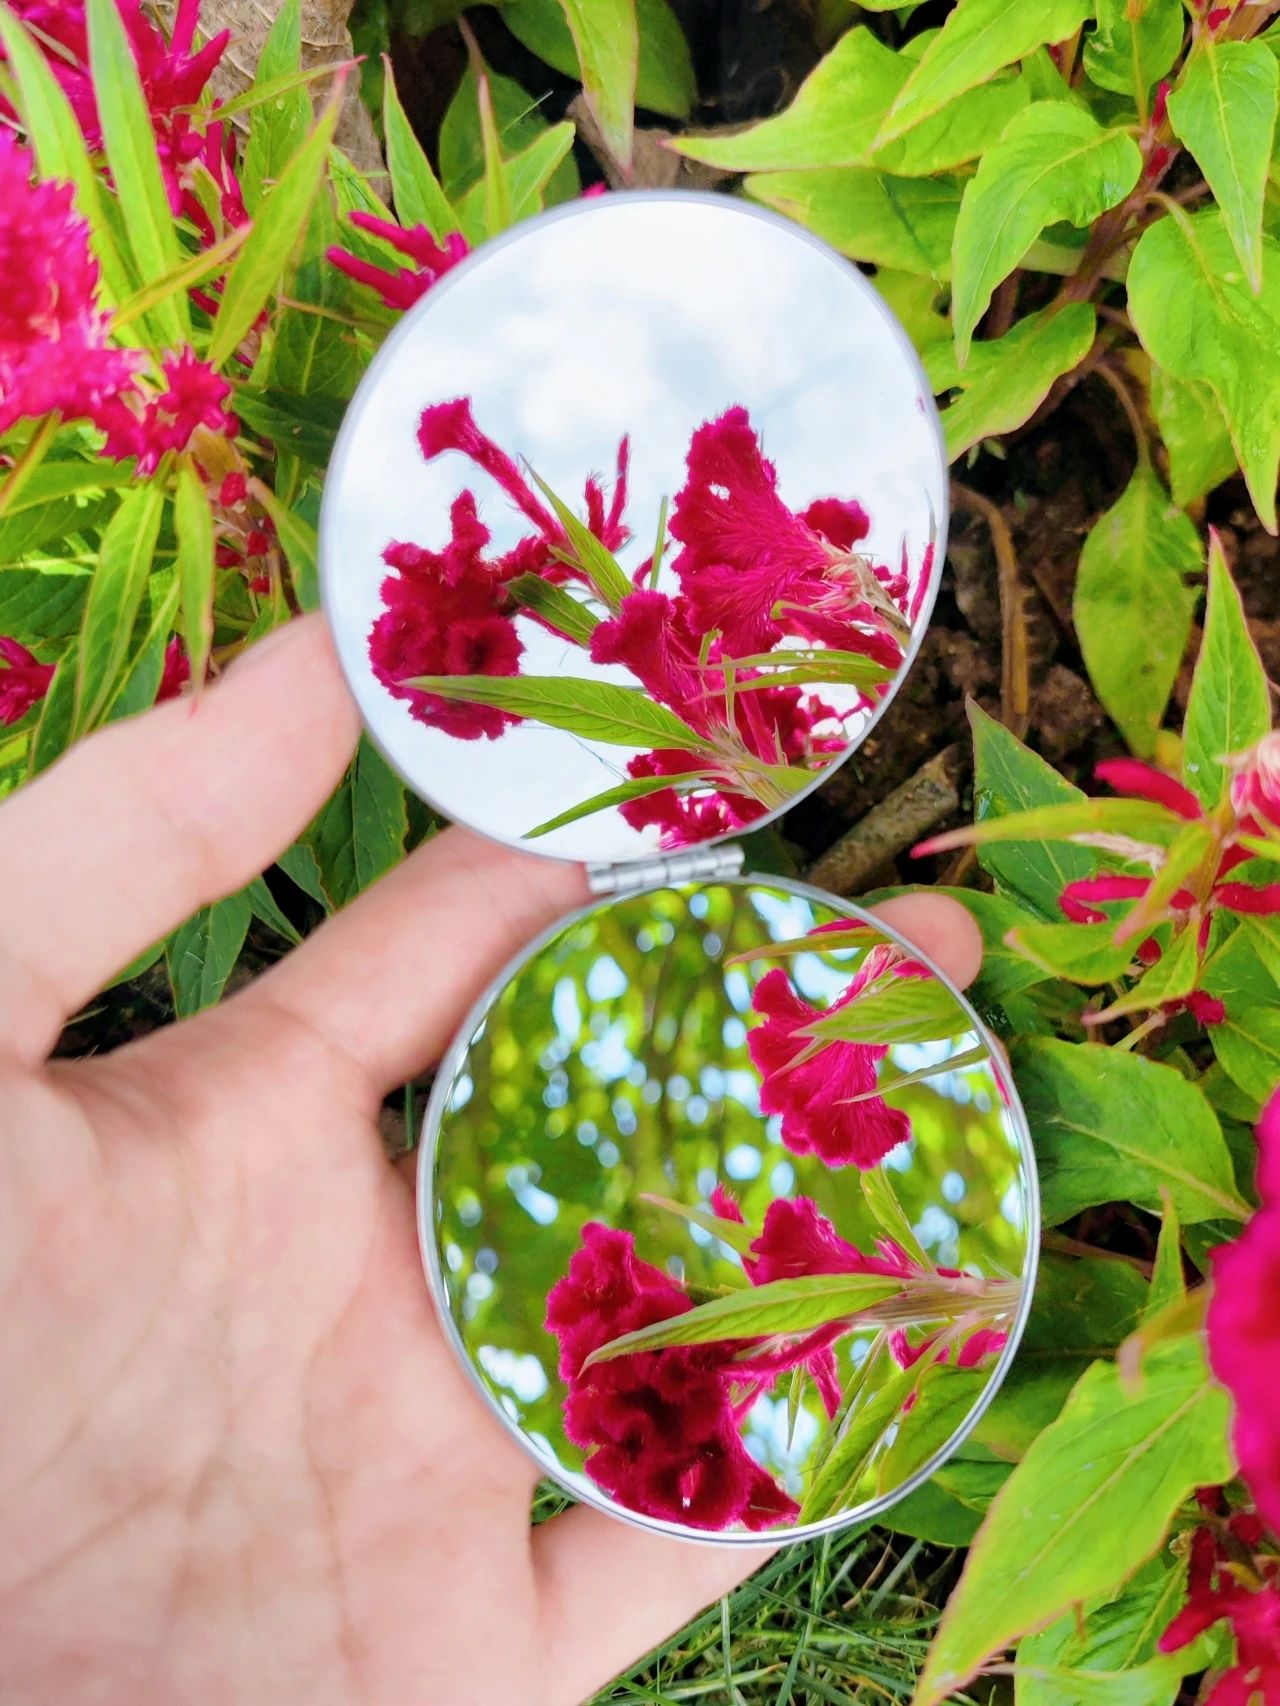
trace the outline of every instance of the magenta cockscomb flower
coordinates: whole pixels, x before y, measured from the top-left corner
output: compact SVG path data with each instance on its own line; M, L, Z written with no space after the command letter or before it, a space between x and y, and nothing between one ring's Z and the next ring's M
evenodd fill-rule
M905 576L876 568L854 550L870 526L860 504L821 498L800 513L790 510L778 492L776 469L764 456L746 409L737 405L695 431L688 450L686 482L673 504L669 531L683 547L672 564L702 632L718 631L728 652L744 657L766 649L787 635L863 654L893 670L901 663L907 633Z
M98 269L90 251L88 223L75 212L71 184L33 181L35 161L8 130L0 129L0 274L6 282L0 297L0 433L21 419L60 414L65 418L99 420L106 408L132 384L133 375L146 359L142 352L113 349L107 344L108 322L97 303Z
M230 383L187 347L164 358L161 365L166 388L154 395L137 389L116 400L109 411L100 412L99 423L106 429L106 453L119 460L136 457L139 474L152 473L166 453L186 450L198 428L233 438L239 424L226 405L231 393Z
M684 1313L692 1306L682 1287L636 1255L632 1235L589 1222L567 1273L549 1293L545 1326L560 1343L559 1370L569 1389L564 1411L566 1436L587 1453L586 1473L618 1502L641 1514L713 1531L740 1525L758 1531L795 1519L799 1507L750 1456L742 1439L733 1382L744 1378L730 1361L734 1344L680 1347L625 1355L584 1368L588 1356L622 1335Z
M179 635L172 635L166 644L161 678L156 696L156 702L160 703L179 696L191 678L190 659Z
M1230 795L1233 807L1242 826L1246 831L1265 837L1280 834L1280 731L1273 731L1261 739L1252 749L1236 760Z
M420 224L405 228L358 209L349 215L351 223L358 229L381 240L412 264L395 268L379 266L338 245L327 250L327 260L350 278L373 289L388 308L403 310L413 306L433 284L471 251L461 232L448 233L439 245L425 225Z
M856 1001L878 981L892 977L928 977L927 969L891 945L877 945L868 952L843 994L824 1011L810 1006L796 991L785 968L770 970L754 988L752 1009L763 1020L748 1035L749 1053L762 1078L761 1111L780 1116L782 1142L796 1154L815 1154L830 1166L873 1167L910 1135L910 1122L905 1112L891 1108L876 1091L879 1063L889 1051L886 1044L836 1040L819 1043L803 1033L818 1020L855 1007Z
M516 675L524 646L515 629L501 572L483 556L491 535L478 516L473 494L463 491L451 508L452 537L442 552L435 552L411 543L392 543L384 552L384 560L394 572L382 582L383 610L369 634L369 656L375 674L392 695L405 701L416 719L459 739L496 738L518 719L493 707L445 699L407 684L422 675Z
M1159 1650L1166 1653L1179 1651L1221 1620L1229 1623L1236 1643L1236 1662L1219 1675L1203 1706L1248 1706L1280 1699L1280 1564L1274 1557L1257 1553L1264 1527L1253 1513L1237 1513L1216 1529L1205 1525L1194 1533L1190 1553L1187 1602L1159 1638ZM1248 1561L1247 1579L1240 1565Z
M47 694L56 666L43 664L15 638L0 635L0 724L11 725L17 722Z
M1280 1425L1274 1398L1280 1379L1280 1320L1275 1305L1280 1292L1280 1091L1276 1091L1264 1112L1258 1127L1258 1186L1261 1205L1237 1240L1213 1252L1213 1286L1207 1319L1208 1349L1213 1372L1232 1395L1234 1409L1233 1436L1240 1468L1268 1525L1280 1532Z

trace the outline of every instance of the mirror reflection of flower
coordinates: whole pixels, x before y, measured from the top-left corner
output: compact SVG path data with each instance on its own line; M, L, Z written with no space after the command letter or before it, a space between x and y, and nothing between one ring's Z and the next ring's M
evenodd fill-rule
M686 480L671 509L670 533L680 546L672 565L680 590L675 597L648 586L649 562L586 644L593 662L625 666L651 697L677 714L698 739L698 749L662 748L636 754L626 766L629 778L681 777L685 788L660 789L622 803L621 815L637 831L656 825L663 847L689 845L752 823L781 800L767 766L810 768L846 745L845 718L874 703L901 661L915 611L907 570L876 567L854 549L868 534L869 519L858 502L823 497L797 513L787 507L745 408L735 406L695 430L688 449ZM518 576L529 575L596 597L558 520L536 494L512 458L478 428L469 397L428 406L421 415L417 439L427 461L448 450L463 454L494 481L533 529L510 551L494 555L472 491L463 490L451 506L451 538L441 551L394 540L382 554L392 572L381 585L383 608L368 637L375 676L420 721L459 739L497 738L522 718L506 708L443 696L409 684L422 676L510 677L519 674L524 647L514 621L520 614L579 644L585 642L522 606L510 588ZM797 685L759 685L766 673L745 659L787 662L787 640L853 655L879 672L850 711L840 712ZM624 546L628 439L621 440L611 500L595 475L586 481L583 501L587 528L611 553ZM927 582L927 561L913 600L917 603Z

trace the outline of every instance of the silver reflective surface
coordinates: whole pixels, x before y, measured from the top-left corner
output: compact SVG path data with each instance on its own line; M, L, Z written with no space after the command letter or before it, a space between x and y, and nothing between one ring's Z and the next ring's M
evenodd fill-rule
M1033 1285L1039 1204L1023 1118L973 1011L910 950L859 913L796 884L746 881L662 889L602 902L547 934L474 1010L437 1079L420 1161L419 1212L425 1262L448 1334L485 1396L544 1469L579 1497L662 1530L743 1543L759 1532L798 1536L868 1515L910 1490L955 1448L995 1392L1016 1344Z
M495 838L572 859L621 860L728 836L785 808L865 735L912 658L931 606L946 517L946 467L931 395L903 333L858 271L795 227L724 197L644 193L596 198L526 223L449 273L403 320L364 379L343 427L327 483L321 523L322 592L344 668L373 737L406 780L447 815Z

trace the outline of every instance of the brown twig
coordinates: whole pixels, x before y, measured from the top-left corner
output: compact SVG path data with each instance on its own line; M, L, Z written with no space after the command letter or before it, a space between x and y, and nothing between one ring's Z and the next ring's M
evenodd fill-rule
M1149 446L1147 426L1128 386L1117 371L1104 359L1099 361L1093 369L1093 374L1104 380L1116 396L1128 420L1135 442L1135 447L1140 463L1149 460Z
M1001 722L1019 738L1025 733L1029 720L1030 692L1030 664L1025 602L1026 595L1021 580L1011 533L999 508L984 495L953 480L951 488L953 501L982 517L989 529L997 563L999 595L1002 617L1001 692Z
M913 776L874 807L813 864L806 879L821 888L840 894L850 894L865 886L870 878L960 808L959 781L965 760L959 745L948 746L928 761Z

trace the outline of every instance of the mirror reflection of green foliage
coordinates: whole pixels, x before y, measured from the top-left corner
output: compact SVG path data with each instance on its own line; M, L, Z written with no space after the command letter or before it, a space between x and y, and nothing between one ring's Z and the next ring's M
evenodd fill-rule
M447 1090L435 1167L436 1230L450 1310L479 1375L493 1397L571 1481L585 1456L564 1437L555 1341L543 1328L547 1294L567 1270L588 1219L634 1233L638 1254L683 1281L696 1303L744 1284L742 1263L729 1244L645 1198L661 1198L707 1213L716 1184L727 1186L754 1228L776 1197L807 1195L846 1240L869 1252L882 1232L855 1168L838 1170L784 1148L777 1121L759 1113L760 1080L748 1053L752 989L773 966L784 963L799 993L819 1011L839 996L867 949L772 956L772 948L842 914L780 888L728 884L657 891L604 903L539 949L493 997ZM880 1065L885 1085L932 1067L933 1075L885 1090L887 1101L910 1116L914 1138L887 1157L882 1180L931 1262L996 1278L1024 1272L1027 1186L1015 1133L980 1036L958 1003L941 1042L894 1047ZM803 1497L810 1460L830 1430L813 1384L805 1379L790 1418L785 1377L747 1418L747 1442L795 1494ZM884 1451L895 1429L891 1411L857 1482L858 1503L876 1495ZM850 1385L872 1335L849 1335L837 1348L842 1386ZM980 1391L991 1374L986 1364L965 1383ZM945 1393L947 1369L941 1367L926 1388Z

